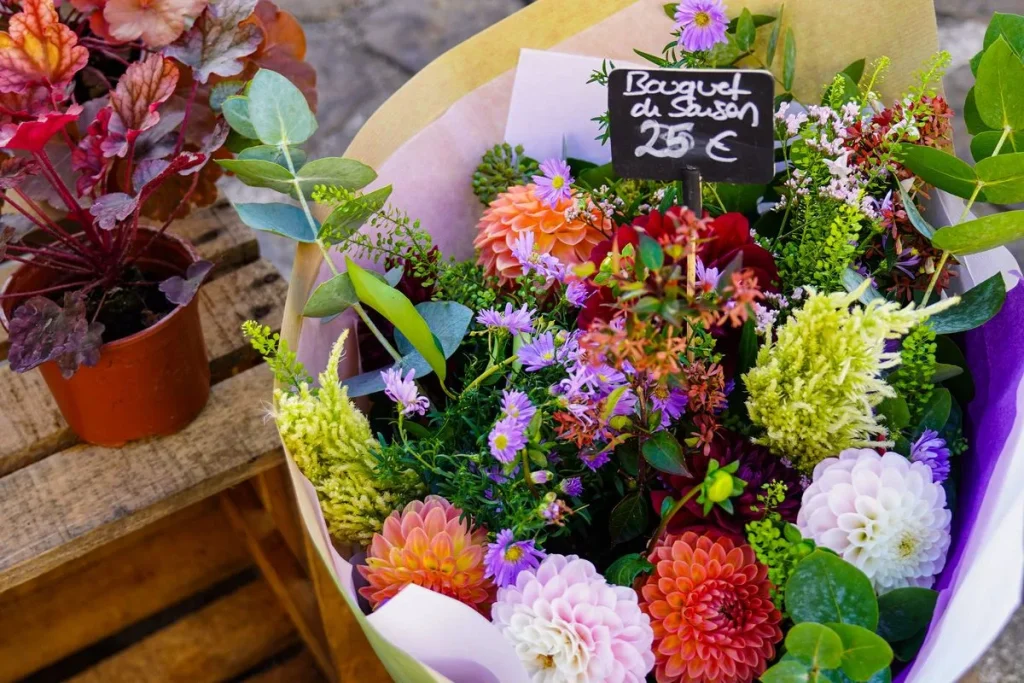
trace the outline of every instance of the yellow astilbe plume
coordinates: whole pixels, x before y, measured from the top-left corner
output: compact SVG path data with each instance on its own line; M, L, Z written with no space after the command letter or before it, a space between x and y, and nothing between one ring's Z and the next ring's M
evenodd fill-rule
M885 427L879 423L873 411L885 398L895 396L895 391L881 379L881 372L900 363L900 353L885 351L885 340L898 339L932 315L959 302L955 297L921 310L912 304L906 307L878 298L863 306L857 303L870 284L866 280L858 290L851 293L818 294L812 290L803 307L778 331L777 341L766 343L758 353L756 365L743 377L749 397L746 405L752 422L765 431L756 441L809 474L817 463L848 448L892 446L876 437L888 434Z
M377 446L366 418L349 399L347 389L339 384L338 368L347 334L346 330L334 345L326 369L319 377L320 388L316 391L305 382L300 383L294 393L277 390L275 394L275 416L281 437L290 455L316 489L330 533L339 541L366 546L382 527L384 519L393 511L401 508L420 492L418 478L413 474L397 488L388 488L375 474L376 461L372 452Z

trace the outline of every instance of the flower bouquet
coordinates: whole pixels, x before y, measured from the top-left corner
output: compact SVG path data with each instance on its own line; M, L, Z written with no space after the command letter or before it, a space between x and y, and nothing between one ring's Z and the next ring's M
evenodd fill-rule
M976 134L974 167L949 155L951 110L937 84L949 56L931 54L934 41L887 59L881 43L861 59L834 49L835 31L812 2L734 7L732 22L717 0L687 0L675 6L605 2L589 17L544 0L458 49L492 54L442 102L425 96L466 62L448 54L399 94L353 144L350 154L378 165L379 176L355 159L333 159L334 180L305 185L291 159L316 127L297 90L268 90L261 71L243 96L252 123L271 116L258 138L277 150L276 168L238 160L233 169L247 182L288 192L299 204L239 205L244 221L300 241L283 335L251 323L244 330L278 377L273 406L306 528L387 672L399 681L827 681L952 680L977 656L1018 600L978 611L979 599L995 587L1018 598L1022 561L1018 399L1024 362L1017 336L1024 304L1004 242L1024 236L1021 212L971 220L973 203L1024 200L1016 94L1024 83L1020 17L997 15L977 65L977 85L966 107ZM775 175L765 185L694 184L619 177L602 142L616 136L603 92L616 66L600 57L670 69L775 68ZM810 83L798 74L808 51L829 75ZM501 75L524 45L597 56L523 52L517 72ZM876 19L883 27L927 6L907 3ZM559 30L536 41L522 35L540 22Z

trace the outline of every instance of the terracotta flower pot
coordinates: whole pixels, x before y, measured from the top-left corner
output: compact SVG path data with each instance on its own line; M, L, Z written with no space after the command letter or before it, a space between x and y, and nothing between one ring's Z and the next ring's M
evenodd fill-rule
M210 392L210 371L200 320L197 295L187 306L179 306L154 325L138 333L103 345L98 365L91 367L82 366L70 379L65 379L55 362L47 362L39 368L65 419L76 434L86 442L107 446L118 446L133 440L177 432L189 424L205 406ZM174 264L181 274L200 257L191 246L176 237L164 234L154 242L147 255ZM53 285L58 276L51 270L23 265L10 277L2 289L5 294L34 291ZM14 297L1 300L0 319L6 329L13 312L25 299ZM135 243L141 247L150 240L154 231L140 229Z

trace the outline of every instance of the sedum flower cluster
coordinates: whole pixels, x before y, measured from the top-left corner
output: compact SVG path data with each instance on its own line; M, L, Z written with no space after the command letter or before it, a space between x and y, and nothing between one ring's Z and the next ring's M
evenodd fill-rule
M820 294L812 291L805 304L779 331L776 342L765 344L758 353L756 365L743 377L749 394L747 406L751 421L765 431L756 441L789 458L800 470L810 473L819 462L848 448L880 446L879 438L887 434L885 426L880 423L872 410L885 398L895 396L895 391L882 380L882 372L899 364L900 354L885 351L885 341L898 338L932 314L953 305L958 299L950 299L923 310L875 298L865 306L855 305L870 284L866 281L853 293Z
M385 487L374 475L375 459L372 452L376 445L366 418L349 399L347 390L338 382L338 367L348 331L334 344L326 370L319 376L318 391L303 381L292 394L278 388L275 394L275 416L283 443L299 468L316 489L331 535L339 541L367 545L382 527L384 520L395 510L400 508L418 492L417 479L411 472L405 487Z

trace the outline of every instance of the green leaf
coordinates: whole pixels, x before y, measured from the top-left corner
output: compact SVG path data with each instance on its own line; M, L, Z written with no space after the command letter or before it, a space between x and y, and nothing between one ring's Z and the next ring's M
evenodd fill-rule
M978 67L975 89L975 96L979 114L986 125L998 131L1009 129L1024 132L1024 64L1003 37L999 36L984 52Z
M242 96L233 96L227 98L222 104L222 112L226 120L233 130L245 137L253 140L257 139L258 135L249 118L249 101L248 97Z
M340 273L317 287L304 307L302 315L311 318L324 318L340 314L345 311L358 301L350 279L348 273Z
M930 240L934 237L935 229L924 219L913 200L902 183L898 183L903 205L909 219L914 228L922 235Z
M840 669L820 671L821 681L831 683L854 683L853 679L849 677ZM892 683L891 671L888 667L881 670L871 677L866 683Z
M726 42L721 42L715 45L708 53L708 62L718 68L730 67L743 56L744 52L738 45L735 35L731 33L726 33Z
M1024 238L1024 210L1018 210L993 214L965 223L939 229L933 239L933 245L940 249L944 249L959 255L966 255L986 251Z
M949 418L952 407L952 398L949 389L939 387L935 389L929 401L924 407L922 417L916 432L920 433L927 429L931 429L937 432L942 430Z
M984 123L978 111L974 86L968 92L965 99L963 116L968 132L972 135L976 135L984 132L993 130Z
M592 168L588 168L579 174L579 181L583 184L590 188L595 189L599 188L603 184L608 184L617 177L614 171L612 164L608 163L603 165Z
M786 585L785 597L786 609L795 623L810 622L824 623L835 622L857 625L873 630L878 624L878 606L870 580L860 570L833 554L817 549L797 565Z
M650 62L660 67L667 67L672 63L662 58L646 52L644 52L638 49L634 49L634 51L637 55Z
M250 120L259 140L267 145L300 145L310 138L317 128L316 118L311 111L303 94L288 78L278 73L265 69L260 69L253 78L248 91Z
M937 591L916 587L909 587L891 590L879 597L879 622L877 630L878 635L891 643L910 639L928 628L932 618L938 595Z
M977 175L985 183L984 188L985 199L989 202L999 204L1012 204L1024 201L1024 153L1015 153L985 158L979 161L976 166Z
M360 301L374 309L390 322L410 341L412 345L424 358L443 384L446 377L446 361L439 343L432 333L427 323L405 295L374 277L346 255L346 269L349 274L356 294Z
M755 14L751 16L755 29L773 23L777 21L776 17L769 15ZM740 18L738 17L731 19L727 26L727 31L735 33L738 29Z
M781 31L783 14L785 5L783 3L780 7L778 16L769 38L767 49L767 66L771 67L774 61Z
M302 186L304 193L309 194L316 185L337 186L350 190L359 190L377 178L376 172L368 166L355 160L337 157L329 157L311 161L300 168L296 174Z
M744 52L748 52L752 47L756 38L756 32L757 28L754 22L754 17L748 9L744 8L737 20L735 32L736 34L738 47Z
M783 86L787 92L791 92L793 87L796 72L797 50L796 40L793 28L788 28L786 35L784 49L783 80Z
M234 205L239 217L245 224L254 229L261 231L274 233L300 242L311 243L316 242L316 232L309 222L303 210L298 207L281 203L250 203Z
M759 679L763 683L808 683L810 680L810 669L803 663L794 659L781 661L763 673Z
M668 431L658 431L644 442L641 448L641 452L646 461L658 471L683 476L691 476L686 465L682 447L673 434Z
M638 492L633 492L622 499L611 511L609 526L612 544L614 545L632 540L640 536L647 530L649 517L647 500Z
M955 377L944 381L945 388L949 389L954 400L954 412L957 408L957 403L968 404L973 400L975 393L975 387L972 375L962 351L953 338L947 335L937 335L936 340L936 363L957 367L961 369L962 373ZM953 413L951 410L951 419L947 421L947 429L952 421Z
M839 623L831 623L827 625L841 638L843 648L841 670L854 681L863 682L867 681L884 669L892 662L893 654L891 647L883 638L866 628L855 625Z
M371 216L380 211L387 201L392 191L392 185L384 187L364 195L356 201L343 204L334 209L323 224L320 234L329 239L330 243L334 244L345 240L362 227Z
M246 160L253 159L271 162L287 169L288 165L287 160L282 150L278 146L262 145L255 145L242 150L238 155L238 159ZM303 150L297 148L288 150L292 159L292 163L298 166L305 162L306 154Z
M294 189L293 181L294 177L289 170L269 161L254 159L224 159L215 161L227 171L234 173L245 185L272 189L283 194L291 194Z
M797 624L791 628L785 639L785 643L787 652L808 664L811 668L822 669L837 669L841 664L843 652L843 645L842 641L836 632L824 625L811 622Z
M971 150L972 156L976 162L993 155L1003 135L997 131L986 131L976 134L971 142ZM1024 152L1024 132L1014 132L1008 135L1000 151L1002 155Z
M995 12L985 34L982 49L970 61L972 73L977 76L979 64L984 53L1001 35L1018 55L1024 55L1024 16Z
M473 311L460 303L448 301L427 301L416 305L416 309L427 323L431 331L441 344L442 350L446 358L451 357L456 351L466 335L473 317ZM396 331L395 335L396 349L404 355L411 353L415 350L413 346L401 331Z
M639 252L641 260L645 267L652 271L660 269L664 263L664 253L660 245L656 240L645 234L641 234L639 242Z
M901 641L891 643L894 653L894 658L902 662L909 662L917 655L920 650L927 635L927 631L925 630L911 638Z
M716 197L722 200L726 212L736 212L748 215L756 215L759 200L767 194L769 188L764 185L723 183L714 184Z
M1001 310L1006 298L1005 280L1000 272L962 294L960 303L929 318L928 325L938 334L953 334L974 329L989 321Z
M930 383L938 384L957 377L964 373L964 369L956 365L936 363L935 371L930 379Z
M862 285L866 278L858 272L852 268L847 267L842 276L842 282L846 290L851 293L856 291ZM881 294L873 285L869 285L860 298L861 303L867 304L876 299L882 298Z
M978 185L978 178L974 169L969 165L955 156L935 148L917 145L900 144L898 151L902 157L903 164L927 183L963 198L970 198ZM980 193L977 199L983 199Z
M237 95L243 91L246 85L245 81L235 80L227 80L218 83L211 88L209 103L211 110L217 112L221 112L226 99Z
M895 397L890 397L883 400L876 410L878 414L885 417L885 426L892 432L897 432L910 425L911 418L909 407L905 398Z
M860 59L849 65L842 73L846 74L855 84L859 84L863 76L866 66L866 59Z
M651 572L655 567L644 556L638 553L621 556L605 570L604 575L608 582L615 585L630 587L639 575Z
M675 20L675 14L678 7L678 3L667 3L663 5L663 9L666 15L671 19Z

